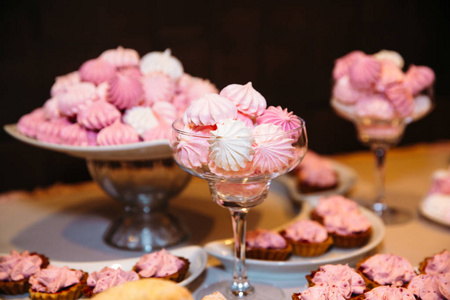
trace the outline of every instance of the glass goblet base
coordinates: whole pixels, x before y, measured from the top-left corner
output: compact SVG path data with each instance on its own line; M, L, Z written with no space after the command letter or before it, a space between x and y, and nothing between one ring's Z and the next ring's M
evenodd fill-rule
M197 292L196 296L196 300L201 300L204 296L212 294L217 291L223 294L227 300L241 299L250 300L264 300L285 299L286 297L284 293L281 289L271 285L254 283L252 282L253 291L245 295L236 295L231 291L230 281L222 281L210 285L201 290Z
M386 225L391 225L405 223L411 220L413 216L412 212L408 210L389 206L383 203L375 203L369 207L375 214L381 218Z

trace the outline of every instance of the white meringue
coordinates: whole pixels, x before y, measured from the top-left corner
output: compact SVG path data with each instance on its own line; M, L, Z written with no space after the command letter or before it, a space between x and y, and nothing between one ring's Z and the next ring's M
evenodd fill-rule
M156 127L159 123L151 108L149 107L144 107L136 106L125 111L123 118L123 122L133 127L140 136L141 136L147 131L152 128Z
M140 65L140 69L143 75L155 72L161 72L168 75L173 79L176 80L181 77L184 72L183 66L179 60L175 57L171 55L171 49L167 49L163 52L155 51L148 53L141 58Z

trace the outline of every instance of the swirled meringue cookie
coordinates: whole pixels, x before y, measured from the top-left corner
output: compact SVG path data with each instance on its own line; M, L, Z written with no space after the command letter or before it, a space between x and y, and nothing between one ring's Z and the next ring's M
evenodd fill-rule
M176 107L172 104L170 102L160 101L161 102L156 102L152 107L152 109L159 122L163 122L169 125L171 125L175 120L178 117L178 113ZM170 134L170 129L169 132Z
M123 118L123 122L129 125L134 128L137 133L141 136L147 131L157 126L159 122L155 116L152 109L150 107L146 107L136 106L125 111Z
M63 144L75 146L95 146L96 144L97 133L93 131L89 131L79 125L79 124L75 123L61 129L60 136L60 143Z
M254 148L253 169L258 173L270 173L281 172L288 167L295 156L295 147L291 146L294 140L286 136L283 130L280 126L272 124L262 124L255 127L253 131L256 146Z
M333 91L332 92L334 96L335 97L340 100L343 104L348 105L352 105L356 103L360 99L366 95L366 93L365 92L355 88L350 84L349 77L347 76L343 76L338 79L333 87Z
M209 156L211 161L218 167L227 171L237 171L246 167L248 162L252 161L254 152L252 145L255 142L251 131L242 121L226 119L223 124L217 124L217 130L210 132L212 136L208 139L210 155Z
M57 118L59 119L46 120L38 124L36 131L36 138L40 141L57 144L61 142L60 134L62 129L66 127L71 125L72 123L65 118Z
M170 49L166 49L164 52L160 52L156 51L148 53L141 58L140 63L140 69L143 75L155 72L161 72L176 80L181 77L184 72L183 66L179 60L175 57L171 55Z
M432 69L428 67L424 66L419 66L411 65L406 73L404 82L406 86L410 88L412 94L415 95L421 91L428 87L433 83L435 79L435 75Z
M97 97L99 101L107 101L108 97L109 83L107 82L103 82L96 87L96 91Z
M349 70L349 79L352 85L360 89L365 89L369 88L376 83L380 74L381 70L381 65L379 61L372 57L367 55L358 56L350 67Z
M292 113L294 112L290 112L286 109L283 109L279 106L275 107L270 105L261 116L256 119L257 124L264 124L269 123L280 126L284 131L290 131L297 128L301 127L301 122L299 118Z
M138 66L140 58L138 53L135 49L124 48L120 46L116 49L110 49L103 52L99 57L101 59L118 68L128 67L133 66Z
M82 81L92 82L96 85L109 80L116 74L116 70L115 66L111 64L104 60L96 58L98 59L92 59L87 61L82 64L79 70L80 77Z
M30 113L22 116L19 120L17 124L17 128L20 133L24 135L33 138L37 137L36 136L37 128L40 123L45 121L44 109L42 108L37 108Z
M121 118L121 114L119 110L113 105L107 102L103 101L96 101L91 104L79 112L77 116L77 122L84 127L91 130L99 130L114 123L117 120Z
M213 125L222 123L228 119L234 120L237 116L237 109L234 103L230 100L219 95L215 94L207 94L202 97L192 102L190 106L186 110L183 116L184 123L188 125L201 126Z
M127 109L139 105L142 100L144 96L144 92L139 78L132 76L127 75L123 73L118 73L109 81L108 100L110 102L120 109Z
M414 99L411 92L409 88L402 84L397 84L387 88L385 92L387 99L389 99L400 117L404 117L411 116L414 110Z
M129 125L122 123L118 120L111 125L106 127L99 131L97 138L97 144L102 146L113 145L117 145L133 143L139 142L139 136L135 129Z
M168 123L161 122L156 126L148 130L142 135L141 135L144 141L160 140L164 139L168 140L171 136L171 127Z
M208 134L200 131L195 131L188 127L182 129L192 135L177 135L177 139L174 143L173 149L176 153L175 157L181 161L181 164L189 168L200 168L208 162L209 151L208 150L209 144L206 138L203 138Z
M361 51L357 51L357 50L351 52L340 58L336 59L335 64L335 66L333 70L333 78L336 80L344 76L348 76L349 70L349 68L354 62L357 58L364 55L365 54Z
M244 114L238 111L236 119L241 121L246 124L246 126L250 128L254 128L255 127L254 120L251 116Z
M389 62L394 64L397 68L402 69L403 69L404 65L404 62L403 58L398 52L390 50L380 50L380 51L374 54L373 57L382 62Z
M243 113L248 115L257 117L264 113L267 106L265 98L257 91L253 87L251 82L246 83L248 84L243 85L235 84L231 84L227 86L220 91L220 96L224 97L229 99L235 103L238 110Z
M77 83L81 82L80 75L78 71L75 71L68 74L61 76L56 77L54 83L51 88L51 96L53 97L59 94L66 92L68 87Z
M157 102L167 101L171 101L174 95L175 91L175 82L167 75L157 72L155 73L151 73L142 77L141 79L142 85L144 92L144 98L143 105L150 106Z
M68 87L66 92L58 95L58 108L61 113L65 116L71 117L74 116L85 107L97 99L96 88L94 84L86 82L81 82L76 84L75 84Z
M61 115L58 106L58 101L56 97L54 97L49 99L44 103L43 108L43 112L44 116L47 120L61 117Z
M381 95L372 95L374 96L369 96L358 102L355 106L355 114L360 117L366 117L375 118L381 120L389 120L395 117L395 110L391 102L387 99Z
M394 84L398 84L402 82L403 82L405 76L403 72L393 63L389 61L382 61L381 64L381 69L380 76L376 84L376 90L380 92L384 92L386 88Z

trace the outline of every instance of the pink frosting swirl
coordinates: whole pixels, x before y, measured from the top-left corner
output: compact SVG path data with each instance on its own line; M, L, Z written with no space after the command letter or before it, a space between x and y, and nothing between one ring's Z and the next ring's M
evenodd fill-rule
M139 260L136 265L136 269L139 270L138 273L141 277L149 278L150 277L162 277L173 274L179 271L184 265L183 261L177 257L169 253L164 249L160 251L147 254L142 256Z
M347 76L349 72L349 68L355 61L358 57L366 55L361 51L357 51L357 50L351 52L344 56L340 58L336 59L334 67L332 72L333 76L334 79L337 80L343 76Z
M379 286L364 294L365 299L368 300L383 300L387 299L392 300L415 300L415 298L412 292L405 288L400 288L392 286L393 287L387 286Z
M18 281L29 277L39 271L41 266L43 262L39 255L30 255L29 251L24 251L21 253L11 250L10 255L0 256L0 281Z
M338 290L337 289L326 286L315 285L305 290L298 295L297 299L302 300L345 300L344 296L340 294Z
M285 232L286 237L295 241L315 243L319 243L324 242L328 238L328 234L325 228L319 223L315 221L311 220L300 220L286 227Z
M138 66L139 64L140 57L137 51L133 49L125 48L120 46L115 49L110 49L103 52L99 57L101 59L106 61L110 64L118 68L134 66Z
M287 244L285 240L281 235L276 232L271 231L263 229L258 229L251 231L247 232L246 237L246 246L250 248L278 249L282 249L286 248Z
M253 87L251 82L246 83L248 84L243 85L235 84L231 84L227 86L220 91L220 96L227 98L231 100L235 103L238 110L243 113L252 116L259 116L264 113L267 106L265 98L257 91Z
M162 101L171 101L174 95L175 91L175 83L168 75L157 72L153 73L141 77L142 86L144 91L144 100L143 105L150 106L157 102Z
M25 115L20 118L17 124L17 128L20 133L24 135L32 138L36 137L37 132L37 128L39 124L45 121L44 112L43 108L37 108L30 113Z
M100 101L94 102L80 111L77 116L77 122L81 125L88 129L93 130L99 130L110 125L116 121L120 119L121 115L120 111L113 105L105 101Z
M205 94L204 96L192 102L190 106L186 110L184 114L183 119L184 123L190 125L201 126L214 125L218 123L222 123L228 119L236 119L237 113L237 109L235 105L232 101L225 98L216 94Z
M39 271L30 277L29 281L31 284L31 289L38 292L49 293L55 293L59 291L64 288L72 286L80 282L83 275L82 271L78 270L70 270L67 266L63 267L57 267L50 264L48 267Z
M128 76L122 73L119 73L109 81L108 100L118 108L122 110L123 109L131 108L140 104L144 97L144 92L139 78L135 76Z
M443 274L421 274L413 278L408 285L408 289L419 299L424 300L437 300L450 299L450 272Z
M324 218L324 225L327 231L333 233L341 235L348 235L354 233L359 233L364 232L370 229L371 224L367 217L358 212L349 212L345 214L326 215Z
M324 197L320 198L318 204L315 209L316 213L323 217L329 215L342 214L346 214L352 212L357 212L359 211L357 203L343 196L339 195L331 195L333 196Z
M450 273L450 252L447 250L445 250L440 253L436 254L427 260L426 266L424 270L426 274Z
M68 87L66 92L58 95L58 107L60 112L64 115L70 117L74 116L85 107L97 99L96 88L94 84L87 82L81 82Z
M353 295L351 294L358 295L364 293L365 288L365 284L364 280L361 275L347 265L340 265L342 264L334 265L328 264L326 265L320 266L319 270L315 273L312 279L312 282L317 285L334 287L338 290L341 295L348 299Z
M361 264L360 269L365 275L379 284L384 285L390 285L401 286L409 282L416 275L410 262L405 258L391 254L376 254L367 259Z
M357 88L362 89L368 89L372 87L377 81L380 75L381 71L381 63L373 57L367 55L363 55L357 57L349 69L349 79L352 85Z
M80 77L82 81L86 81L94 83L95 85L99 85L100 83L105 82L109 80L114 76L116 72L116 68L112 65L106 61L101 59L92 59L87 61L82 64L79 70Z
M81 80L80 75L78 71L75 71L68 74L61 76L56 77L54 83L51 88L51 96L54 97L59 94L66 92L68 87L80 82Z
M133 143L139 142L139 136L135 129L131 126L123 123L118 120L111 125L106 127L99 131L97 138L97 144L102 146L103 145L117 145Z
M413 95L420 93L420 92L433 84L435 79L435 75L432 69L428 67L424 66L419 66L411 65L406 73L404 80L404 84L410 89Z
M301 123L298 117L291 112L286 109L283 110L280 106L275 107L269 106L262 115L257 118L257 124L264 124L271 123L275 125L281 126L284 131L289 131L300 127Z
M60 143L68 145L79 146L95 146L96 144L97 133L93 131L89 131L79 125L79 124L75 123L65 127L61 129L60 136Z
M106 267L99 271L95 271L90 274L87 279L87 285L93 288L93 293L96 294L104 291L112 287L120 285L126 282L139 280L139 277L137 273L133 271L125 271L120 268L116 269Z
M336 185L338 180L336 173L332 164L329 160L324 158L320 156L316 153L310 150L309 149L297 170L300 181L304 182L311 185L318 186L322 186L324 187Z

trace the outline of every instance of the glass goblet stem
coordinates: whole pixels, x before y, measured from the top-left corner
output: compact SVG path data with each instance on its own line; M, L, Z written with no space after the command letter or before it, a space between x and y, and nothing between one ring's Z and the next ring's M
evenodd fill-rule
M247 214L249 210L246 208L242 208L238 209L234 208L230 208L233 230L235 250L234 268L233 275L233 279L231 283L231 293L240 298L248 295L253 293L254 289L250 284L248 280L246 267L245 256L245 242L247 219Z
M385 202L385 162L388 146L380 144L374 144L370 147L375 156L375 163L374 174L375 182L376 196L375 201L373 205L373 210L377 215L381 216L387 209L387 205Z

